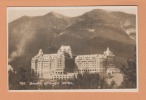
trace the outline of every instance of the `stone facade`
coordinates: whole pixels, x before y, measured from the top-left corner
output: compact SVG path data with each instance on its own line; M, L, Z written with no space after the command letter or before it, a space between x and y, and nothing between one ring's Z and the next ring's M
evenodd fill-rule
M74 58L72 54L70 46L64 46L62 45L56 54L44 54L42 50L40 49L37 55L32 58L31 65L31 69L33 69L39 76L39 78L52 79L67 79L72 78L78 74L79 73L83 73L86 71L88 71L90 73L96 73L107 72L109 73L116 72L115 69L114 60L115 56L107 47L107 50L103 52L103 54L84 55L79 55ZM77 72L73 71L73 70L76 65L78 70ZM71 73L68 69L72 70Z
M76 64L78 67L80 73L85 73L83 72L87 71L91 73L100 73L105 72L107 71L107 67L110 71L108 71L108 73L112 73L113 70L112 69L116 67L114 63L115 57L115 55L111 52L109 48L107 48L107 50L102 53L104 54L99 54L83 55L78 55L75 60Z

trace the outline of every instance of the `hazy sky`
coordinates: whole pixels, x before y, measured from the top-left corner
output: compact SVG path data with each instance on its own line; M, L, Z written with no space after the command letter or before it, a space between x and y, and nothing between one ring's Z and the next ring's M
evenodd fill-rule
M25 15L26 16L39 16L44 15L50 12L54 12L62 14L68 16L72 17L81 15L86 12L90 11L94 9L102 9L110 11L122 11L127 13L136 14L137 14L137 6L88 6L86 7L8 7L7 10L7 14L8 22L10 22L16 19Z

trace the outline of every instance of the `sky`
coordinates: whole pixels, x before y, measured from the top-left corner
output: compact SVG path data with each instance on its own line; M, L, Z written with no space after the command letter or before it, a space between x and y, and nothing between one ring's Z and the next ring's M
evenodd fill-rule
M120 11L132 14L137 14L137 6L85 6L81 7L8 7L7 10L7 18L8 22L11 22L23 16L41 16L46 14L50 12L54 12L62 14L66 16L73 17L81 15L86 12L88 12L94 9L102 9L110 11Z

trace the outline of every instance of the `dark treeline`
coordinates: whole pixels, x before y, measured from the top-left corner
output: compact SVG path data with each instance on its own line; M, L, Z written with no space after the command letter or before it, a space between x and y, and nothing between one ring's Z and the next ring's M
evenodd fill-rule
M108 85L110 84L107 84L105 77L104 77L97 73L92 74L87 72L83 73L85 74L78 74L77 77L72 78L74 79L62 80L58 80L59 84L55 86L48 85L48 86L46 85L45 87L45 85L41 88L44 89L110 89L115 88L113 87L117 84L116 83L112 84ZM70 84L64 84L62 83L67 82L72 83Z
M47 89L110 89L115 88L116 83L114 81L113 83L109 85L106 81L106 77L101 75L97 73L92 74L87 72L86 72L83 74L78 74L76 78L75 75L73 79L63 80L58 80L54 81L57 83L57 82L59 83L55 85L47 84L47 85L44 83L49 81L42 81L39 79L37 74L33 71L29 72L23 69L24 68L19 68L19 71L17 73L10 71L9 72L9 89L12 90L26 90L30 89L30 90ZM41 84L34 85L30 85L30 83L38 83L36 82L41 82ZM63 84L66 83L68 84Z
M9 74L9 89L12 90L21 90L34 89L38 89L38 87L34 85L32 85L32 86L28 84L31 82L38 82L39 79L38 76L33 70L29 71L23 68L24 67L18 67L20 68L16 71L9 70L8 72Z
M128 88L126 89L131 88L137 88L137 67L138 69L137 65L136 52L136 46L135 49L133 53L134 56L132 58L128 58L127 63L126 64L122 64L122 66L120 68L121 72L123 75L123 81L121 85L120 84L119 88Z

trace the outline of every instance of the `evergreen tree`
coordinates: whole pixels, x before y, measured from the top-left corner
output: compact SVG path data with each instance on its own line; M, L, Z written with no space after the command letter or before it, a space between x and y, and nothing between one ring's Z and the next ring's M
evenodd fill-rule
M114 80L112 81L111 82L109 86L110 89L114 89L117 88L117 85L115 81Z
M14 82L15 74L12 70L9 70L8 73L8 77L9 85L9 89L13 89L13 88L15 84Z
M104 77L102 76L98 73L90 73L87 71L82 74L78 74L76 79L75 77L73 81L74 85L74 88L81 89L99 89L108 87Z
M122 65L120 69L121 69L121 73L122 73L124 77L123 76L123 81L120 87L121 88L136 88L137 84L137 77L136 72L137 74L136 69L136 56L135 54L134 58L130 58L127 60L127 64L123 65Z

